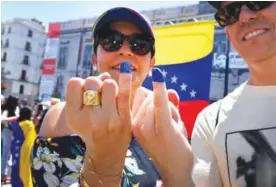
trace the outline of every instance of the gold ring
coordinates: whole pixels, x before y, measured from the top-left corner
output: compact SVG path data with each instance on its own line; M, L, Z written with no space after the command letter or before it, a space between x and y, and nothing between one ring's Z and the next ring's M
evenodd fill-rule
M95 106L100 105L101 101L100 103L101 99L100 98L100 93L98 91L92 90L88 90L84 92L83 95L83 105L88 106Z

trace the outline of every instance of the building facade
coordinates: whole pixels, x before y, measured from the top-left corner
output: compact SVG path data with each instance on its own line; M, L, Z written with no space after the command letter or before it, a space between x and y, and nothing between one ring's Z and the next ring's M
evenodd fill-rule
M2 23L1 38L1 78L2 94L4 93L5 96L12 95L17 97L20 99L26 99L30 102L37 98L39 85L40 82L41 66L44 57L44 53L46 42L46 35L45 28L42 23L34 19L26 19L16 18Z
M78 20L74 20L60 23L60 42L56 66L56 79L54 91L54 95L58 96L62 99L64 99L65 95L66 84L69 79L74 76L82 77L84 78L90 75L96 75L96 67L91 65L91 57L93 50L91 43L92 39L92 27L98 17L91 18ZM213 68L211 80L210 99L213 101L217 100L223 97L227 92L231 91L243 82L249 77L248 69L242 58L238 55L231 45L228 50L228 41L224 29L216 25L215 32L214 51ZM148 18L154 27L181 23L186 22L191 22L203 20L209 20L213 19L215 11L207 2L199 2L198 4L192 5L169 8L163 8L145 11L141 11L141 14ZM226 58L227 54L229 54L229 70L225 72ZM225 81L225 76L228 76L228 81Z

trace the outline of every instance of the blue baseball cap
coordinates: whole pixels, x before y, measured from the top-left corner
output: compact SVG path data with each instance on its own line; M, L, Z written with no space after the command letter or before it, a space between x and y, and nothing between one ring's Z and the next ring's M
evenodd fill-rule
M109 10L102 14L96 21L93 27L92 34L94 39L97 34L99 30L108 24L109 24L113 21L126 21L130 22L134 24L143 32L149 34L153 39L155 38L153 32L150 22L146 18L136 11L132 9L123 7L117 7Z
M97 35L101 29L108 25L109 24L113 21L127 21L136 25L143 33L147 33L155 42L155 38L150 21L142 15L136 11L132 9L124 7L118 7L110 9L101 15L96 21L94 25L92 30L93 44L94 51L96 54L97 44L99 43L95 42ZM155 54L155 47L154 44L151 53L153 57Z

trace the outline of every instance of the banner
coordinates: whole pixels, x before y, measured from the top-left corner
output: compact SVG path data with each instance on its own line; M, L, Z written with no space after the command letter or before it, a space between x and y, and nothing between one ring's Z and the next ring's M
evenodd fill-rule
M39 99L42 100L50 100L53 92L55 80L55 74L56 64L59 46L60 28L60 23L50 23L49 25L49 29L46 47L44 58L42 66L42 73L39 91Z
M161 69L165 78L167 89L173 89L177 91L180 97L180 103L179 108L182 119L187 129L189 138L191 137L193 127L198 113L209 104L210 83L212 66L213 54L214 30L214 21L203 21L201 22L193 22L174 25L155 28L154 31L156 39L156 66ZM152 90L152 85L151 76L148 76L143 85Z
M46 59L43 61L42 74L43 75L54 75L55 71L56 61L55 59Z
M43 101L46 101L51 99L52 98L52 94L54 89L54 85L56 80L56 76L54 75L42 75L40 84L39 93L39 99Z

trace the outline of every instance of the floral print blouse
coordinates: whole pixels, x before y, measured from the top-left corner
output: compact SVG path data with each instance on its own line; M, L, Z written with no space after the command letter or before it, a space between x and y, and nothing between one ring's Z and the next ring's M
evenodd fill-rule
M79 136L67 136L56 138L43 138L38 136L35 141L31 157L31 167L34 187L44 187L48 186L53 187L66 187L79 182L79 172L82 166L85 152L85 145ZM126 155L121 187L153 187L160 183L161 177L159 173L148 156L138 143L133 137Z

